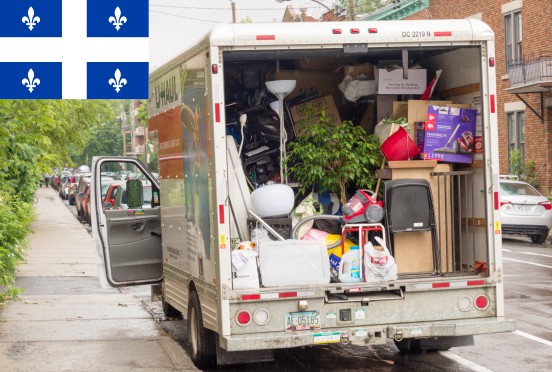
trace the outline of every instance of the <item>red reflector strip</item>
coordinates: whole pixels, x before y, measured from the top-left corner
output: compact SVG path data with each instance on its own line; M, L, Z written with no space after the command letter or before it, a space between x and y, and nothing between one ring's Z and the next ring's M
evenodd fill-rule
M354 28L350 30L351 34L359 34L360 32L361 31L357 28Z
M256 40L260 40L258 41L265 40L275 40L275 35L256 35Z
M261 296L260 294L251 294L247 295L242 295L241 298L243 301L248 300L260 300Z
M440 282L438 283L432 283L432 288L448 288L450 287L450 283L448 282Z
M356 292L360 292L360 288L351 288L346 292L352 293Z
M278 296L280 298L286 298L297 297L297 292L285 292L283 293L279 293Z
M452 32L448 31L445 31L441 32L434 32L434 36L437 37L445 37L449 36L448 37L452 36Z
M370 33L377 33L377 28L369 28L368 31Z
M215 121L216 123L220 123L221 119L220 114L220 105L221 104L217 103L215 105Z
M499 198L499 194L498 192L494 192L494 210L499 210L500 206Z
M224 224L225 223L224 212L224 205L219 205L219 222L220 224Z
M332 33L335 34L341 34L342 32L342 30L340 29L332 29Z
M495 113L496 109L495 104L495 95L490 95L490 109L491 113Z
M483 280L469 280L471 281L467 281L467 286L481 286L485 284L485 281Z

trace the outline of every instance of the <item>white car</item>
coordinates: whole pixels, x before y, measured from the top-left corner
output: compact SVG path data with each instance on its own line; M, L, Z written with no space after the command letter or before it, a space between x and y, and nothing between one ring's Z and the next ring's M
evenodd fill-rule
M547 239L549 232L552 227L552 203L529 184L525 182L514 180L508 180L500 179L500 206L503 234L524 234L529 236L533 243L543 244Z

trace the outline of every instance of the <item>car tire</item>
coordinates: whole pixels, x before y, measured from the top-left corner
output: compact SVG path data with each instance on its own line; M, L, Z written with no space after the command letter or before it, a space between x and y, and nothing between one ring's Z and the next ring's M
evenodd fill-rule
M69 202L70 205L75 205L75 203L74 199L71 199L70 197Z
M191 358L198 369L205 369L214 366L216 363L216 352L215 333L203 326L203 320L199 298L195 290L191 290L188 302L188 314L187 321L188 339L192 347L191 354Z
M536 244L544 244L546 241L548 237L548 234L546 234L542 233L544 234L530 235L530 237L532 242Z

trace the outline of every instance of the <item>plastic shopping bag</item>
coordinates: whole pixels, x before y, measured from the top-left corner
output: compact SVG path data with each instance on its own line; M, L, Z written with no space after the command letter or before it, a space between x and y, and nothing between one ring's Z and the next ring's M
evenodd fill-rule
M370 242L366 243L364 247L365 282L379 282L393 280L397 280L397 266L393 257L390 253L384 241L380 237L375 237L375 239L380 245L376 247Z

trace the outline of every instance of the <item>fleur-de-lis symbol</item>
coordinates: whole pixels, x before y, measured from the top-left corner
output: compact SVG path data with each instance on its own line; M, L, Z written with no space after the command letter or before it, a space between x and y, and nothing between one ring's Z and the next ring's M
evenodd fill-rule
M34 14L34 10L33 7L29 7L28 12L28 16L26 16L22 17L22 22L26 24L28 27L31 32L37 23L40 23L40 17L36 16L35 18Z
M115 73L114 74L115 79L111 78L109 79L108 83L114 87L116 92L119 93L119 92L123 86L127 84L127 80L125 78L121 78L121 73L119 69L116 69Z
M121 17L121 11L119 7L116 7L115 11L114 12L115 17L111 16L109 17L108 21L114 25L117 31L119 31L119 30L123 24L127 22L127 18L124 16Z
M31 94L37 85L40 85L40 81L38 78L34 79L34 73L33 69L29 69L28 74L28 78L26 78L22 79L22 85L26 86L28 89Z

